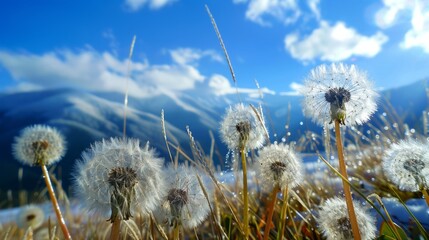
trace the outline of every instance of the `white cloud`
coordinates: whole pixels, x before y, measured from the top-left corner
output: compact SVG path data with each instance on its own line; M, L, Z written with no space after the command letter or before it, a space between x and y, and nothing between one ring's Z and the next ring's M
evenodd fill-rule
M86 89L95 91L118 92L124 93L126 86L127 64L127 59L121 60L107 52L99 53L93 50L86 50L78 52L74 52L69 50L50 52L39 55L27 53L13 53L4 51L0 51L0 65L3 65L17 82L17 90L26 91L36 89L45 89L69 87ZM148 60L134 61L131 66L131 78L128 83L129 89L129 94L138 97L149 97L161 94L171 94L194 89L196 83L202 82L207 78L194 66L189 64L188 60L178 60L174 56L175 50L171 51L172 63L155 65L149 64ZM190 56L194 56L191 49L186 49ZM196 49L195 52L200 53L206 52ZM196 59L191 57L192 61L196 61ZM204 56L203 53L200 58Z
M420 6L417 1L416 7L414 7L412 20L411 21L412 25L412 29L409 30L405 35L404 40L401 44L401 46L407 49L413 47L419 47L423 48L426 53L429 53L429 5L426 1L426 8Z
M234 4L239 4L248 3L247 9L245 14L246 18L261 25L269 27L270 23L266 18L273 18L286 24L295 23L303 13L304 11L299 5L299 0L252 0L248 1L244 0L233 0ZM318 7L319 0L306 0L307 7L314 15L318 20L320 16L320 13Z
M170 50L171 58L172 56L173 61L181 65L192 64L194 64L199 60L204 57L209 57L213 60L215 61L222 62L223 58L213 50L202 50L190 48L177 48L179 49Z
M399 45L406 49L414 47L422 47L426 53L429 53L429 1L425 0L416 0L412 1L406 0L383 0L384 5L375 15L375 23L381 28L388 28L398 24L399 21L410 22L411 28L405 33L403 41Z
M403 10L407 9L411 5L409 0L383 0L384 7L379 10L375 15L375 24L381 28L386 28L390 27L394 24L395 24L397 19L397 15Z
M215 74L210 77L209 82L209 87L211 88L215 95L219 96L232 94L236 94L237 92L241 93L248 94L249 97L256 98L260 97L261 94L268 94L275 95L275 92L267 88L254 89L246 88L236 88L231 86L230 82L227 78L222 75L218 74Z
M143 7L147 5L148 5L150 9L159 9L175 1L176 0L126 0L125 2L128 7L132 10L134 11L138 10Z
M284 96L297 96L301 95L300 90L303 86L304 85L294 82L292 82L289 86L292 91L284 92L280 92L279 95Z
M344 22L338 22L332 26L325 21L320 21L320 27L316 29L308 36L301 38L298 33L293 33L286 36L284 41L286 50L290 52L293 57L302 61L310 61L316 59L331 61L339 61L347 59L354 55L356 56L373 57L381 51L382 46L389 38L379 31L373 36L364 36L358 33L355 29L347 27Z

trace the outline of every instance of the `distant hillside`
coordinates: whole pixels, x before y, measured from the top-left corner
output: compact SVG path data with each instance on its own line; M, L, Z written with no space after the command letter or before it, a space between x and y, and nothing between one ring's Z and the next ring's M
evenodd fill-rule
M11 143L20 130L27 126L34 124L47 124L58 128L66 136L68 151L60 165L65 187L69 186L70 174L74 165L74 161L79 158L82 151L90 146L92 142L105 138L122 136L123 116L123 98L122 94L104 93L91 93L68 89L46 91L6 94L0 94L0 150L0 156L3 169L0 184L0 191L5 191L10 188L17 188L18 184L17 178L18 170L22 166L11 156ZM165 95L144 99L130 98L128 111L127 136L138 138L144 143L148 140L152 146L158 149L159 155L167 159L165 144L161 131L161 110L164 109L169 139L180 144L185 151L189 153L189 141L185 127L189 125L194 137L208 152L211 141L209 131L213 131L220 156L225 156L227 151L219 139L218 130L220 120L229 104L236 102L228 98L212 96L184 95L179 98L174 98ZM300 102L302 98L294 96L266 95L262 101L248 98L246 102L256 105L261 103L264 108L267 125L273 141L279 141L284 137L289 141L296 141L308 130L320 134L322 129L303 117ZM421 119L422 113L428 106L428 98L426 94L426 87L429 81L423 80L407 86L383 91L379 100L379 110L372 121L376 124L378 115L385 111L390 112L390 104L394 108L400 118L411 127L421 131L422 126ZM44 187L40 177L40 170L24 166L24 177L23 188L34 189L36 181L38 187Z

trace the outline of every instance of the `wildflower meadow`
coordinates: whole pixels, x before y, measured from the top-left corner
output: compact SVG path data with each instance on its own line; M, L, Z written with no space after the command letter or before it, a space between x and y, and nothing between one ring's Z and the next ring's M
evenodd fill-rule
M237 100L218 115L217 132L209 132L219 137L219 142L212 136L210 145L202 145L195 136L191 124L185 130L190 151L179 145L165 120L169 112L163 110L156 132L162 137L166 151L161 151L152 145L152 139L140 139L129 136L133 130L126 123L133 118L134 110L128 106L128 90L124 94L122 135L101 138L82 150L81 157L73 162L73 169L63 169L63 178L71 178L71 189L64 189L55 166L62 161L70 143L59 130L48 124L30 124L19 133L10 144L16 162L33 167L45 184L41 189L26 189L39 195L38 201L34 201L31 194L23 195L26 201L15 201L13 218L0 223L0 239L207 239L297 239L361 240L380 239L429 239L429 148L427 114L420 112L422 130L411 133L409 128L396 113L394 108L379 111L381 94L374 86L368 73L357 65L342 63L320 64L302 77L301 100L299 107L307 119L317 125L318 132L302 132L297 142L284 137L272 136L272 125L284 129L288 122L272 123L269 108L265 107L263 96L256 102L246 102L237 90ZM214 30L213 39L217 36L226 58L233 82L239 85L241 79L236 79L226 46L213 16L206 6ZM217 145L228 150L221 161L215 161ZM130 47L129 65L132 61L135 37ZM6 206L7 199L0 202Z

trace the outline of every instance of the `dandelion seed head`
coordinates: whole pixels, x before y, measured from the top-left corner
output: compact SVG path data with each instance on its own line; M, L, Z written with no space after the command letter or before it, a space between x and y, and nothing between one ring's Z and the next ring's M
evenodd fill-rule
M147 145L141 149L139 140L127 138L112 138L108 140L104 139L91 145L91 148L82 153L82 160L78 161L75 174L75 188L77 196L83 201L83 204L89 212L93 212L101 214L105 216L110 213L109 219L112 223L117 216L124 220L131 218L134 214L151 212L159 202L164 194L165 187L162 173L163 159L157 158L154 150Z
M177 169L172 164L166 169L164 170L167 177L166 181L168 188L166 194L163 198L160 208L154 213L159 222L169 224L172 226L179 224L186 229L190 229L198 226L207 216L209 212L209 208L207 200L199 183L197 177L197 173L194 168L183 165L179 165Z
M429 145L427 141L423 142L411 139L408 139L392 145L388 151L384 155L382 164L384 172L387 178L401 189L401 190L414 192L422 190L420 188L429 189L429 156L428 149Z
M262 183L266 185L271 187L278 186L281 188L286 188L284 187L292 188L298 185L302 181L303 177L303 170L301 161L290 147L290 146L283 143L278 144L272 144L263 148L259 151L259 155L257 159L258 163L260 164L260 168L257 172L260 177Z
M351 224L349 219L348 214L347 206L345 200L335 197L336 198L329 199L322 205L318 213L317 221L320 229L325 237L329 240L349 240L353 239L353 235L351 229ZM363 240L368 240L376 238L376 232L375 219L366 212L366 208L362 206L356 201L354 201L355 212L360 233Z
M42 225L45 219L44 211L39 207L34 205L28 205L24 207L23 207L19 213L18 216L17 223L20 228L25 229L31 227L32 229L36 229Z
M367 78L366 74L359 70L353 65L349 66L341 63L335 64L329 66L323 65L314 68L304 82L304 87L299 90L304 95L303 106L304 115L311 118L313 121L321 126L326 122L330 122L337 119L343 124L348 126L359 125L369 120L370 116L376 111L376 99L378 95L374 90L372 84Z
M230 107L227 111L221 123L220 131L223 142L227 145L229 149L234 150L238 149L239 150L243 147L247 150L255 149L259 148L263 145L265 133L263 116L259 113L260 119L258 117L250 106L246 106L240 103Z
M34 126L27 127L23 129L18 137L15 137L15 141L12 147L15 158L25 165L33 166L36 165L50 165L61 160L65 153L66 149L65 145L66 143L61 133L54 128L44 125L32 125Z

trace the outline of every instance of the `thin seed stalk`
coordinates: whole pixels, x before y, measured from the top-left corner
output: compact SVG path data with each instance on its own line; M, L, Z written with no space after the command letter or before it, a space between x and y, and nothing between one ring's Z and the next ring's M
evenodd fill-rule
M122 221L118 214L116 216L113 221L112 224L110 238L110 240L118 240L120 239L120 235L121 221Z
M286 223L287 214L288 200L288 188L286 185L286 187L283 191L283 203L281 209L279 222L278 229L277 240L282 240L284 235L284 231Z
M248 239L249 233L249 229L248 222L249 224L248 209L248 191L247 176L246 157L245 152L245 148L242 148L240 151L242 163L243 179L243 227L244 235L245 239Z
M272 222L273 212L274 214L275 204L277 199L277 195L279 191L279 189L276 185L273 190L271 194L271 200L269 203L267 210L267 217L266 224L264 232L264 240L268 240L271 226Z
M356 216L352 199L350 187L346 181L342 180L343 186L349 218L351 224L354 240L360 240L361 238ZM345 179L348 179L344 157L342 141L341 139L340 124L339 120L335 120L335 127L336 143L338 154L339 164L339 168L341 175L343 175Z
M180 230L180 225L177 223L176 222L173 232L173 239L175 240L179 240Z
M422 191L424 198L429 208L429 196L428 191L429 190L425 189L420 190Z
M388 220L388 223L391 227L391 229L396 238L400 238L400 235L395 225L395 224L391 218L391 217L384 204L382 201L382 200L378 195L374 193L374 194L369 195L368 198L371 196L375 197L376 199L379 203L381 207L385 213Z
M42 164L41 167L43 175L43 176L53 207L55 213L59 224L64 236L65 240L70 240L71 236L65 223L65 221L63 217L56 197L53 188L46 165Z

